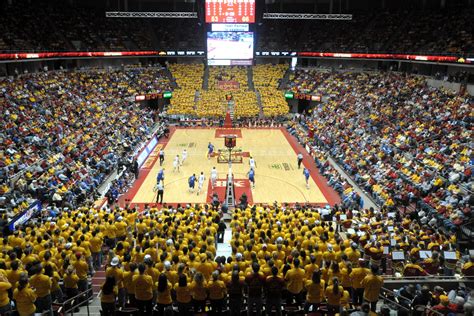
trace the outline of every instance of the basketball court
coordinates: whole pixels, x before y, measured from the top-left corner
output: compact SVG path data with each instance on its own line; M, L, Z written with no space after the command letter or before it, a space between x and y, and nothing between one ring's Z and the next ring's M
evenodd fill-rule
M236 151L242 162L232 164L236 202L245 191L250 204L259 203L265 204L274 202L285 203L306 203L322 205L339 203L339 196L326 183L325 179L318 174L316 166L307 153L284 128L249 129L245 128L229 130L212 128L172 128L169 139L162 139L143 165L138 180L125 196L125 202L141 207L147 204L154 204L156 200L156 194L153 190L160 167L158 156L160 149L164 148L165 156L163 166L165 173L163 202L168 204L205 203L211 202L213 193L217 193L220 200L224 201L226 185L226 178L229 168L228 164L221 162L228 154L224 145L224 134L235 134L237 138ZM197 194L197 182L193 193L189 192L188 185L188 178L194 173L197 179L202 171L206 178L201 194ZM309 189L306 188L305 179L303 175L303 165L299 170L297 164L297 152L303 153L304 157L303 163L311 172ZM173 171L173 159L177 154L182 155L183 149L187 149L187 158L179 171ZM250 155L256 160L255 181L255 188L251 188L247 174L250 168L249 163ZM211 187L210 172L214 166L218 172L218 180L215 187ZM207 157L208 145L210 141L214 145L216 153L211 158ZM220 159L217 154L218 150L223 150Z

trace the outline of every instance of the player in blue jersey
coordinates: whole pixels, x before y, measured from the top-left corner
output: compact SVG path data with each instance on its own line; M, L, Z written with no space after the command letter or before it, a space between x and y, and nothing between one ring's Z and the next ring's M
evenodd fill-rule
M306 168L304 168L303 172L303 176L304 174L307 189L309 189L309 181L310 173L308 169Z
M196 177L194 173L191 177L190 176L188 180L189 190L192 194L194 191L196 179Z
M208 148L208 159L210 159L213 153L214 149L214 145L210 142L209 141Z
M252 185L252 188L255 188L255 172L253 168L251 168L248 173L248 178Z
M160 169L160 170L157 175L157 182L156 182L157 184L161 182L159 181L163 181L164 183L164 171L165 169L164 168Z

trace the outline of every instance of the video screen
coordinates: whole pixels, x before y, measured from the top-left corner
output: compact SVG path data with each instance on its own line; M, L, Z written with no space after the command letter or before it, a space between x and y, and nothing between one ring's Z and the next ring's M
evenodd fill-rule
M255 23L255 0L205 0L206 19L206 23Z
M254 52L254 36L253 32L207 32L207 56L209 65L251 65L252 63Z

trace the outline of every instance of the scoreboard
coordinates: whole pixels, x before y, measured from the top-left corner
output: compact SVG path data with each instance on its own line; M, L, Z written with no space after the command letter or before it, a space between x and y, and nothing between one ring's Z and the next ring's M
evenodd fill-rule
M205 0L206 9L206 23L255 23L255 0Z

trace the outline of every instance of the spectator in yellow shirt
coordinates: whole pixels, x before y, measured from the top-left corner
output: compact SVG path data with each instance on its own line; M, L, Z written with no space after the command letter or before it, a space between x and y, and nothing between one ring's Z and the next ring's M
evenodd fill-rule
M78 293L78 285L79 278L75 272L74 266L70 265L67 269L65 274L63 278L63 281L67 299L69 299L77 295Z
M12 284L9 282L7 276L2 273L0 273L0 315L2 315L7 312L11 310L9 295L8 291L12 288Z
M474 278L474 256L471 256L469 261L463 264L461 271L464 276L472 278L473 276Z
M176 300L178 307L178 311L180 316L186 316L190 314L190 304L192 299L191 292L191 291L187 283L187 277L184 273L179 276L178 283L174 286L174 290L176 294Z
M111 276L108 276L105 281L101 288L101 307L103 315L108 315L115 316L116 311L115 308L116 297L118 293L118 289L115 285L115 278Z
M382 287L384 282L382 277L377 275L379 270L378 266L371 266L371 274L367 275L363 280L361 284L364 288L364 300L370 303L371 307L371 311L376 312L376 304L379 299L380 291Z
M367 265L365 261L361 262L361 266L359 267L353 268L351 273L349 275L350 279L352 280L353 296L352 300L354 305L358 306L362 304L363 300L364 288L362 284L362 280L370 273L370 270L365 266Z
M105 233L104 231L105 238L105 242L110 249L114 249L116 244L116 231L117 229L112 220L109 220L107 224L105 226Z
M127 223L124 221L122 216L120 216L117 218L117 222L115 224L116 232L116 236L117 240L122 241L124 241L126 237L127 231Z
M28 276L26 273L22 273L18 283L18 287L14 290L13 297L16 303L16 308L20 316L30 316L34 314L36 309L35 303L36 299L36 295L34 290L29 286L28 281Z
M414 276L425 276L428 274L427 273L421 266L417 264L417 260L416 258L412 258L411 261L411 263L406 264L403 271L403 276L413 277Z
M24 272L20 269L19 265L20 261L16 260L13 260L10 265L10 269L6 271L7 276L8 280L12 286L12 289L16 288L17 284L18 280L19 281L21 273Z
M143 316L148 315L152 315L153 299L153 281L151 276L145 274L146 267L142 262L138 267L139 274L133 277L133 282L135 289L135 294L136 306L139 310L139 315Z
M124 287L126 291L127 298L131 306L135 306L135 290L133 282L133 278L136 274L137 268L137 264L133 262L129 264L129 271L125 271L123 274L123 279Z
M343 298L344 291L343 287L339 285L339 281L337 278L333 278L332 281L332 285L328 286L325 291L325 295L327 300L327 304L328 314L333 315L340 312L340 303L342 296Z
M63 295L60 285L59 287L59 282L61 278L58 272L54 271L52 265L46 265L44 269L44 273L51 278L52 283L51 292L52 301L63 302Z
M75 256L76 260L73 264L74 267L79 278L78 285L78 290L80 294L88 289L88 280L87 278L89 270L89 266L84 259L83 254L78 252Z
M219 280L219 271L216 270L212 273L211 280L208 284L209 297L211 304L212 314L217 315L221 314L224 306L224 302L227 295L227 289L225 283L221 280Z
M96 230L92 232L92 237L90 240L90 248L92 256L93 266L94 270L98 270L102 264L102 247L103 241L98 230Z
M305 288L307 292L305 305L304 309L305 313L308 313L311 305L313 312L318 310L320 305L324 298L324 294L325 284L324 280L321 279L321 274L319 270L315 270L312 275L311 280L307 280L305 284Z
M172 292L172 285L168 280L166 276L167 275L163 273L161 274L160 274L158 279L157 294L157 305L158 315L160 316L164 315L165 309L167 309L172 303L171 290Z
M287 284L288 295L287 300L287 304L291 304L294 298L298 304L302 303L303 299L301 296L304 286L305 272L300 266L300 260L296 257L293 262L294 267L286 272L285 277Z
M201 272L197 272L194 276L194 279L190 286L193 300L194 309L194 313L203 312L205 312L205 308L207 296L207 287L204 278L203 274Z
M119 266L120 264L120 260L118 257L114 257L111 261L110 263L110 267L107 268L106 272L106 276L112 276L114 277L116 281L116 285L118 289L118 304L121 308L125 306L125 301L126 291L123 284L123 269Z
M30 278L30 283L31 287L35 289L37 297L36 302L36 313L42 313L46 311L50 311L50 315L52 315L52 308L51 303L52 305L51 293L52 281L47 275L43 274L43 266L39 263L32 268L32 270L35 274Z

